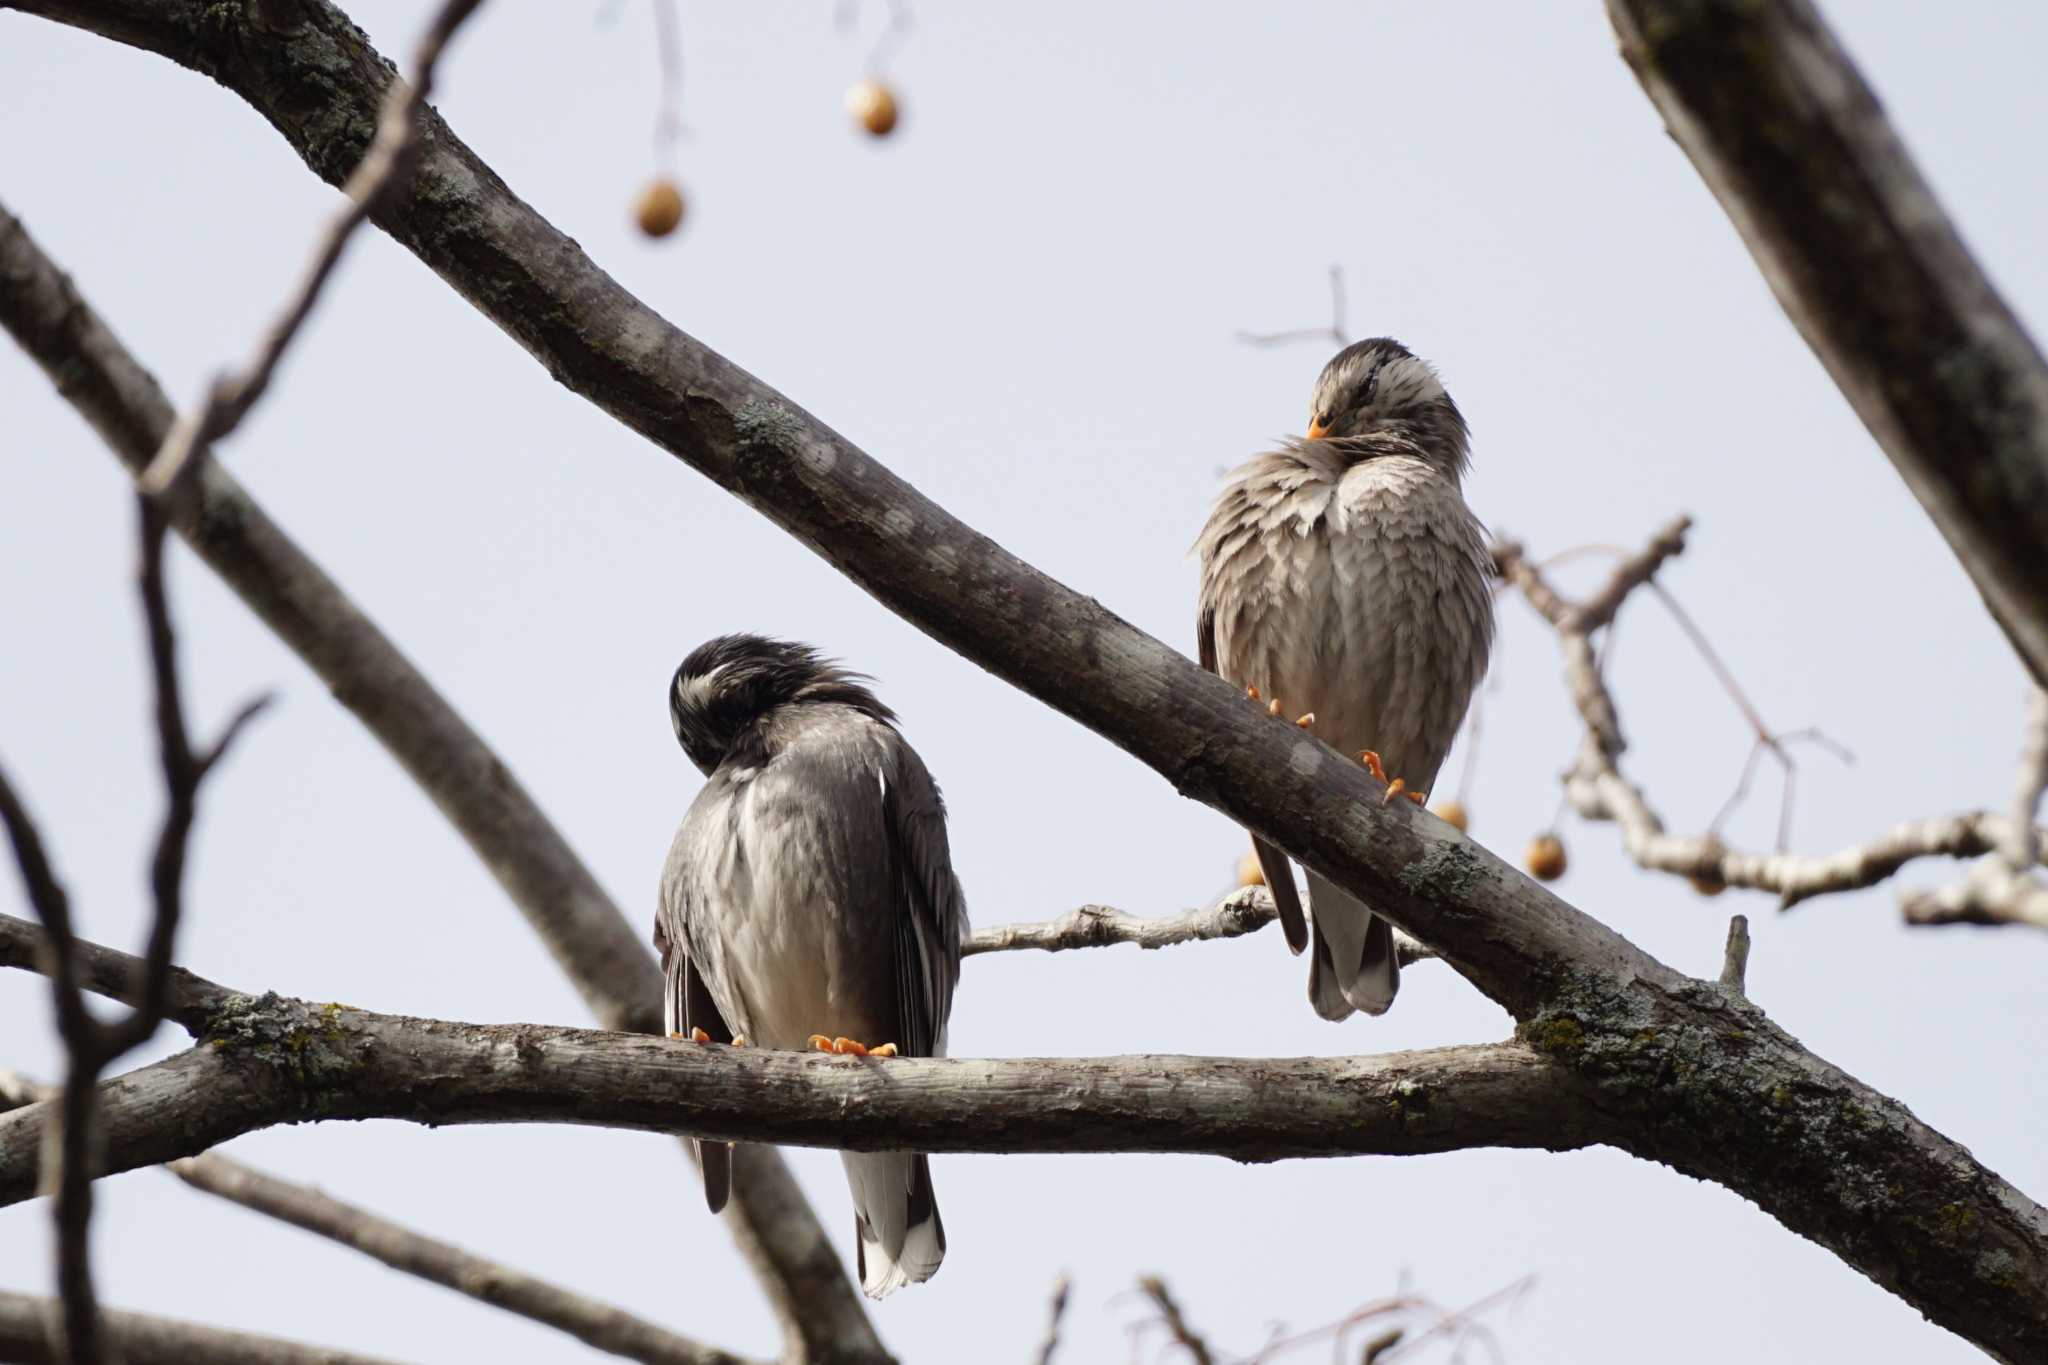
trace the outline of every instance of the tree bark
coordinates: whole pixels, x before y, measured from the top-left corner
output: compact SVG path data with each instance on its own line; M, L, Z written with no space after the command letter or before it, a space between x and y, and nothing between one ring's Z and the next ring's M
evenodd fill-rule
M271 1337L229 1331L178 1320L116 1310L104 1310L103 1334L107 1343L117 1351L122 1365L335 1365L393 1365L388 1360ZM0 1360L36 1365L64 1365L65 1357L51 1351L44 1324L58 1301L0 1290Z
M2048 364L1974 259L1884 116L1876 97L1809 0L1607 0L1623 53L1677 142L1724 207L1783 307L1949 543L2038 685L2048 687Z

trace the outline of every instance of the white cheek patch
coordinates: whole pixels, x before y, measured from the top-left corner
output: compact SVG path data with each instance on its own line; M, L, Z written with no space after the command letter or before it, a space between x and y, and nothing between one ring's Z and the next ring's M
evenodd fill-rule
M699 711L705 708L715 693L717 677L730 665L722 664L705 674L682 681L677 685L677 703L686 711Z

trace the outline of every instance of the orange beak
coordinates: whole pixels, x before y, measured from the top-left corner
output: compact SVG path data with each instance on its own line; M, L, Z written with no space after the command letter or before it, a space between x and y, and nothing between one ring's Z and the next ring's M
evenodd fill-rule
M1319 417L1312 415L1307 433L1308 439L1320 439L1328 433L1329 428L1322 423Z

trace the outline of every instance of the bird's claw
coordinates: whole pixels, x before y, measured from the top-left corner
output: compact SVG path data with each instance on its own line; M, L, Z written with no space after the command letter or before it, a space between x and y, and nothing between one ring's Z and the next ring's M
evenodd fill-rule
M1308 712L1296 718L1295 725L1304 730L1312 730L1316 719L1314 712Z
M828 1037L822 1034L812 1034L808 1040L808 1045L814 1050L830 1054L861 1057L895 1057L898 1053L895 1043L887 1043L872 1047L847 1037Z
M687 1041L700 1044L707 1044L712 1041L709 1034L701 1028L693 1028L687 1033L671 1031L667 1034L669 1039L679 1041Z
M1419 805L1426 802L1427 794L1410 789L1403 778L1389 778L1380 755L1375 751L1368 749L1359 752L1358 759L1374 778L1386 785L1387 789L1382 800L1383 805L1389 804L1397 797L1403 797Z

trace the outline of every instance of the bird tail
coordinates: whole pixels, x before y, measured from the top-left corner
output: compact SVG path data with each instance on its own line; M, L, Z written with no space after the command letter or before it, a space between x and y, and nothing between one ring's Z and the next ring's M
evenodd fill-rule
M1309 991L1312 1004L1321 1016L1334 1021L1348 1016L1354 1009L1374 1016L1387 1012L1399 988L1399 970L1391 924L1374 914L1361 900L1311 870L1307 873L1314 944Z
M693 1146L700 1168L706 1202L710 1212L715 1215L722 1211L729 1197L733 1154L733 1143L706 1141L692 1139Z
M855 1204L859 1278L864 1295L879 1300L905 1285L928 1280L943 1260L946 1243L926 1156L920 1153L846 1153L841 1154Z

